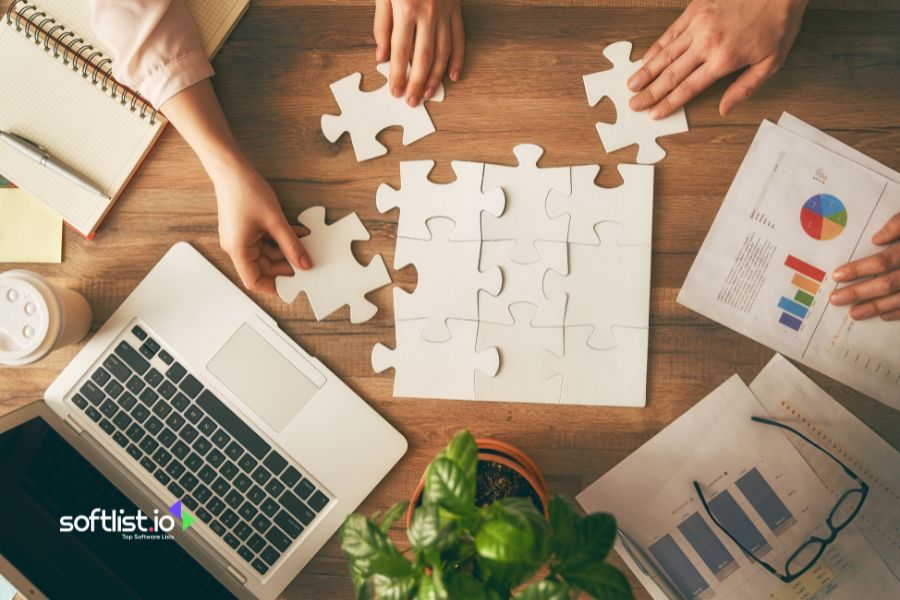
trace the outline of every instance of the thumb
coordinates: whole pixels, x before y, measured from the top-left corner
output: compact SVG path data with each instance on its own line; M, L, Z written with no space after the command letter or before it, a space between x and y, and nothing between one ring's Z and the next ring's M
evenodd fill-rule
M725 92L720 103L719 109L722 116L727 116L734 108L753 94L778 70L778 66L774 58L769 58L746 69Z
M311 259L296 234L290 226L282 214L279 219L270 227L268 232L277 244L284 255L292 266L302 270L307 270L313 267Z

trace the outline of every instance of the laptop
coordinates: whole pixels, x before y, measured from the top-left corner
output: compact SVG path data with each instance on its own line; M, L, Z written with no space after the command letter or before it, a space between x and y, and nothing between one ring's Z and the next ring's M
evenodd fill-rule
M275 599L405 453L408 442L332 372L281 332L276 323L187 243L174 245L47 390L44 403L23 408L0 420L0 572L29 597L204 598L227 597Z

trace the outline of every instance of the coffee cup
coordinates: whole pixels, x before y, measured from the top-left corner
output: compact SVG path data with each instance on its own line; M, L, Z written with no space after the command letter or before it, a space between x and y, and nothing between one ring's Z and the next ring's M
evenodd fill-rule
M12 270L0 274L0 365L19 366L34 363L55 350L78 342L85 336L91 324L92 312L88 301L78 292L56 286L37 274L26 270Z

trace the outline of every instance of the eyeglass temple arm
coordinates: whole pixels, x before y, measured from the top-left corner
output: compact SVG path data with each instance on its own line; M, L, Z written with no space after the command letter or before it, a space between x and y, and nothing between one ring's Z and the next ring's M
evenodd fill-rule
M777 577L781 577L774 567L758 558L748 549L722 524L711 510L697 481L693 481L693 485L698 496L705 510L710 517L720 530L746 554L769 572Z
M757 422L778 427L794 433L825 454L841 467L846 474L855 480L860 481L860 477L829 451L821 446L817 443L798 430L792 427L779 422L762 417L752 416L751 420Z

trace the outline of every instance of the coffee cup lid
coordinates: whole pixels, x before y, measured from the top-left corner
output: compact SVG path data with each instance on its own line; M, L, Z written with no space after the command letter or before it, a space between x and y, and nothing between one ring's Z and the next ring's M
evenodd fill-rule
M20 365L30 363L40 359L49 352L55 342L59 327L59 309L52 289L38 276L29 272L17 270L0 273L0 363L10 365Z

